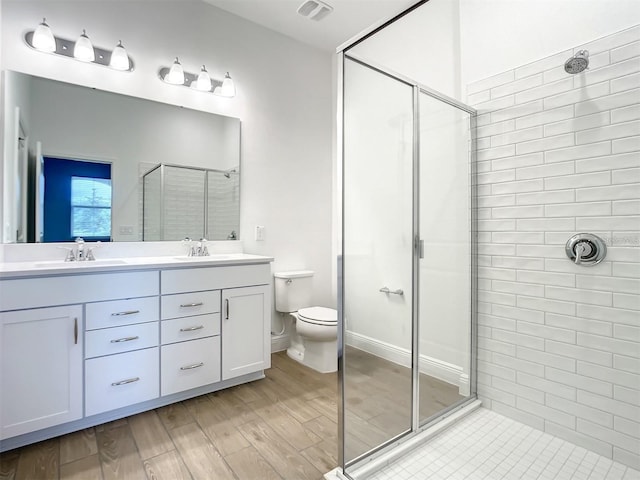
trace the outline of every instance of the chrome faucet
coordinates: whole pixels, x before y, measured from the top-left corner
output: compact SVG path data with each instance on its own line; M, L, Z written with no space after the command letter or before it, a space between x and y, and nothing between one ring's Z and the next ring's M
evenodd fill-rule
M209 256L209 254L208 249L206 244L207 240L206 238L202 238L198 241L196 251L196 256Z
M86 260L86 256L85 252L84 247L85 242L83 238L79 237L78 236L75 240L76 245L75 256L76 261L84 261Z
M95 257L93 251L98 245L92 247L86 247L84 239L80 237L75 239L76 248L59 247L64 248L68 251L65 261L69 262L76 261L94 261ZM101 242L96 242L98 244Z
M208 248L206 244L207 240L206 238L201 238L199 241L195 242L189 237L185 237L182 241L184 243L188 246L188 251L187 256L192 257L209 256Z
M227 240L237 240L237 234L235 230L232 230L230 234L227 236Z

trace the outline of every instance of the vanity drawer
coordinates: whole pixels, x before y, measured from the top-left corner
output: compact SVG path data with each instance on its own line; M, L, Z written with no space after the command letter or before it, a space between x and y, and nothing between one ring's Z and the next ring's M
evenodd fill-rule
M89 416L157 398L159 394L159 363L158 359L159 347L86 360L85 365L85 415Z
M255 285L270 284L271 280L271 267L269 263L263 264L193 268L162 270L161 275L161 294L169 294L196 291L213 290Z
M215 313L161 321L161 340L163 345L168 344L212 336L220 334L220 312Z
M174 344L161 347L161 395L164 396L220 381L221 370L220 359L220 336L211 337Z
M151 322L149 323L137 324L105 329L89 331L85 333L85 358L89 358L120 353L152 347L158 346L158 322Z
M146 272L124 272L92 274L83 274L8 280L0 280L0 309L5 310L12 310L104 301L109 300L158 295L159 291L159 271L148 271ZM35 296L32 292L39 292Z
M173 295L166 295L161 297L161 304L162 320L166 319L220 312L220 291L203 291L197 292Z
M91 330L140 323L155 321L159 320L159 304L157 296L141 298L134 298L128 299L94 303L90 303L86 305L86 329Z

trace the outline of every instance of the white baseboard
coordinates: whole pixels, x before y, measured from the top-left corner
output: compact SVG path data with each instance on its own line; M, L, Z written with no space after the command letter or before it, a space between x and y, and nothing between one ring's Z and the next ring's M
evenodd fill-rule
M285 350L290 346L290 338L289 334L276 335L272 334L271 337L271 352L273 353Z
M411 352L406 349L363 335L354 332L346 331L346 344L397 364L410 368L411 366ZM463 368L459 366L431 357L424 355L420 355L420 372L459 387L460 394L464 396L469 395L469 379L468 374L464 373Z

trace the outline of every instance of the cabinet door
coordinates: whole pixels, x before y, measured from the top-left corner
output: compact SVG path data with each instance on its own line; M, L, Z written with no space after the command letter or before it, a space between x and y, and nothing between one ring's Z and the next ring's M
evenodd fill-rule
M222 291L222 318L221 322L222 350L222 381L242 375L270 368L270 332L271 290L269 285L235 288Z
M0 438L8 438L82 418L83 405L82 384L82 338L82 306L67 306L0 313L0 419L1 425Z

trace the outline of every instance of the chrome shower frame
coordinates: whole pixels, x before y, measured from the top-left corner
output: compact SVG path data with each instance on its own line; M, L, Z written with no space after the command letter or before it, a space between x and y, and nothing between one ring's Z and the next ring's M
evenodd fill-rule
M338 304L338 458L340 474L344 479L354 479L344 470L351 467L359 468L413 439L419 434L455 413L477 401L477 231L476 133L476 110L456 100L374 62L346 52L365 38L361 38L338 50L337 147L338 223L340 227L338 238L337 290ZM344 271L344 204L343 199L344 185L344 72L347 59L410 86L413 90L413 195L414 199L413 228L414 250L412 284L413 292L418 291L419 277L418 267L420 243L419 232L419 204L416 200L419 189L419 95L422 93L468 113L470 133L469 157L470 239L470 325L471 335L469 375L470 395L421 423L418 414L419 384L419 332L418 295L412 296L412 410L411 429L402 433L360 456L347 462L345 460L345 374ZM409 10L424 3L420 2ZM374 32L392 22L388 22Z

